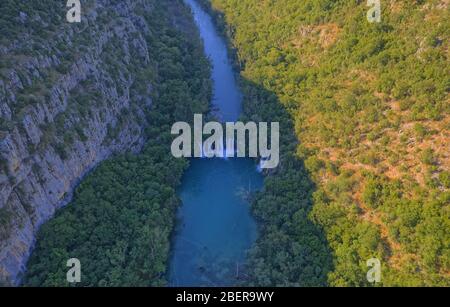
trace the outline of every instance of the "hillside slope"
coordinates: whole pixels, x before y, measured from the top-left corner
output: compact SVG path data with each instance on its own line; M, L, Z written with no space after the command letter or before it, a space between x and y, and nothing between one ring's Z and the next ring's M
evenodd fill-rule
M81 178L101 162L114 154L125 152L139 152L150 136L145 131L152 123L147 112L153 107L154 89L162 78L177 74L179 67L171 62L157 57L162 48L168 55L181 57L180 51L166 46L177 42L176 32L182 31L186 38L196 42L190 31L192 24L185 10L180 14L181 1L125 0L92 0L82 1L82 23L67 23L65 1L30 1L7 0L1 1L0 34L0 281L17 283L23 270L38 228L52 216L58 208L68 203L74 188ZM154 32L165 31L161 36L155 39ZM187 43L183 48L194 50ZM173 86L172 93L178 92Z
M323 272L327 272L327 284L337 286L366 285L367 259L380 258L382 266L382 285L450 285L450 155L449 44L450 18L447 0L421 1L382 1L382 23L368 23L366 16L368 9L365 1L298 0L212 0L203 2L206 7L212 4L218 24L224 28L237 55L243 81L264 90L268 98L273 94L290 114L299 143L296 150L296 157L303 160L316 186L308 219L323 229L333 257L332 268L325 262L322 269L316 263L307 270L303 270L312 252L317 260L317 240L304 238L312 234L295 228L292 224L303 220L289 217L289 203L281 204L289 194L296 195L292 175L286 185L270 183L270 188L256 205L257 215L266 221L265 231L253 255L256 284L271 285L304 284L316 278L319 285ZM260 102L270 100L247 88L247 108L270 119L271 115ZM297 181L297 189L304 187L304 181Z
M36 246L28 262L25 276L22 281L24 286L121 286L167 286L167 274L171 240L176 220L176 213L180 202L175 191L188 164L186 159L175 159L171 153L171 144L173 137L170 132L174 122L183 121L191 122L195 114L208 112L212 91L210 75L210 65L206 57L195 25L187 7L178 2L157 0L152 10L143 14L152 32L145 36L153 64L142 68L152 75L152 106L145 112L149 122L144 134L148 140L139 154L129 154L117 155L101 164L77 187L73 200L65 207L59 210L54 218L42 226L37 236ZM82 274L80 284L68 284L66 277L67 271L66 262L72 256L80 260Z

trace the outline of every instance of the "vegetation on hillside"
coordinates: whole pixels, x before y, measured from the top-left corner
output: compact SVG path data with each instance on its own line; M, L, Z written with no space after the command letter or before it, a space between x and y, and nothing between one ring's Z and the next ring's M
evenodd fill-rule
M171 135L170 128L175 121L192 121L194 113L202 113L208 110L211 93L209 64L203 53L200 40L191 38L196 37L195 28L179 31L174 28L170 14L175 2L154 0L154 9L149 13L142 12L151 30L147 40L152 63L147 67L141 67L140 76L153 84L152 108L146 114L150 123L146 133L148 142L142 153L121 155L103 163L88 176L76 190L73 201L57 213L56 217L44 225L39 232L36 247L28 263L28 270L24 280L25 286L69 286L66 277L68 259L77 258L81 261L81 283L76 286L160 286L166 283L165 275L176 209L179 203L175 191L188 161L173 158L170 152ZM190 18L187 10L179 9L177 14L183 14L181 18ZM139 88L141 80L137 79L134 87Z
M282 153L285 157L280 170L266 179L266 187L254 206L256 216L262 220L262 234L252 254L253 281L259 285L314 285L353 286L368 285L366 278L368 258L379 258L382 262L382 286L450 285L450 202L449 179L450 104L449 97L450 82L448 52L450 21L448 1L382 1L382 23L368 23L366 1L298 0L202 0L207 9L211 3L217 23L231 39L243 80L247 114L272 121L280 119L293 123L297 141L285 139ZM279 101L290 116L274 116L274 101ZM328 261L326 244L331 249L332 265ZM327 240L321 241L320 228L324 231ZM308 172L304 172L299 160L303 160ZM280 132L290 134L289 126ZM307 181L310 176L316 187Z

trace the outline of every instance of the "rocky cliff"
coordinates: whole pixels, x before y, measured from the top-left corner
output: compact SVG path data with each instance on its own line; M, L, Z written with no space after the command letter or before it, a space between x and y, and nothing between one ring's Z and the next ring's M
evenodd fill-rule
M0 5L2 13L0 24L2 28L0 39L0 280L17 283L30 252L37 229L54 214L56 209L64 205L70 200L72 191L81 178L101 161L116 153L130 150L139 151L145 141L142 133L147 124L144 111L151 106L152 77L145 68L154 65L145 38L151 29L142 14L152 9L154 0L112 0L82 1L82 22L70 24L66 20L66 1L33 1L3 0Z

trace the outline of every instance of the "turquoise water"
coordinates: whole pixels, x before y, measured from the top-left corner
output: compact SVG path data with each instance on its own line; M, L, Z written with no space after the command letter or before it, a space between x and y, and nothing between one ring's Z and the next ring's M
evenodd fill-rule
M237 85L232 66L227 53L227 48L224 40L218 34L210 16L202 10L195 0L184 0L190 6L193 13L195 22L197 25L204 44L205 53L209 58L213 65L212 77L214 88L212 104L220 110L216 114L219 119L225 122L230 121L236 121L240 115L242 110L242 95Z
M262 188L263 179L252 159L234 159L192 159L190 167L184 176L179 192L183 204L178 213L178 224L173 241L172 254L169 271L169 281L171 286L233 286L245 277L245 265L246 253L257 238L257 227L250 213L248 194ZM212 103L217 109L218 117L224 121L236 121L242 109L241 94L236 83L231 64L228 59L226 45L215 29L210 16L203 11L194 0L185 0L192 10L202 38L204 42L205 52L211 60L213 67L212 77L214 84L214 99Z

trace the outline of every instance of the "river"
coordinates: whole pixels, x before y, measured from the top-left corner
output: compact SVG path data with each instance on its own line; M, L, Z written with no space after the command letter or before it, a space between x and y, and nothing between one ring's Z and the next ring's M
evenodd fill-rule
M253 160L240 158L228 159L208 159L192 159L190 167L185 174L179 192L182 204L177 216L178 222L173 239L169 273L169 285L174 286L236 286L245 276L245 264L247 252L257 238L257 226L251 214L247 196L262 187L263 181L262 175L258 172ZM214 95L212 103L216 111L215 115L222 121L236 121L242 111L242 95L238 87L231 63L228 57L225 41L219 35L209 15L193 0L184 0L190 6L204 43L204 48L213 65L212 75Z

